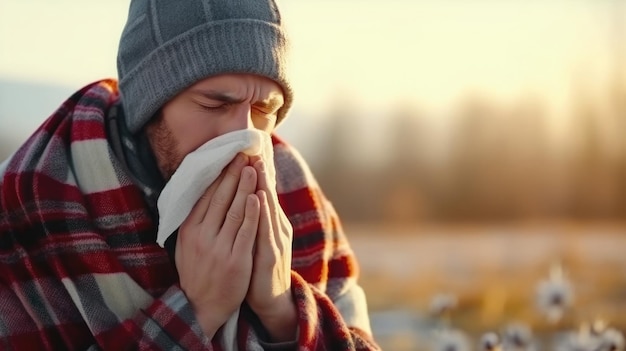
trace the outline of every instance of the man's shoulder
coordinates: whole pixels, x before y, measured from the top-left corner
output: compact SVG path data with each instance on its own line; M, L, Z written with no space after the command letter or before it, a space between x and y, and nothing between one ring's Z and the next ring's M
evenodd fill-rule
M278 146L280 147L284 145L287 145L287 143L283 138L278 135L274 133L272 133L271 136L272 143L274 147Z
M287 171L302 170L308 171L308 165L298 150L278 135L272 134L272 141L274 152L274 162L278 173Z
M12 155L5 160L1 162L0 163L0 185L2 184L2 180L5 172L12 157Z
M279 193L286 193L307 188L317 188L318 186L309 166L298 150L282 138L276 135L272 134L272 139L274 150L274 162L276 170L277 189Z

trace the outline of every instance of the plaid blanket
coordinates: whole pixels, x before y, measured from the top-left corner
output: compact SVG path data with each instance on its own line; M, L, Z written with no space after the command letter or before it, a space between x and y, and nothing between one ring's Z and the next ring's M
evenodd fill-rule
M0 180L0 348L4 350L127 350L131 349L196 350L220 350L222 333L218 332L213 340L206 340L195 318L189 303L177 282L175 269L165 250L156 244L156 225L151 218L142 194L115 156L106 138L105 119L108 110L119 98L116 81L104 80L87 86L74 94L34 133L9 161ZM370 350L378 348L371 338L362 291L356 283L357 265L332 207L324 197L303 161L293 149L277 137L273 137L279 199L294 228L292 286L299 317L298 350ZM258 330L242 307L236 341L240 350L260 350L264 347Z

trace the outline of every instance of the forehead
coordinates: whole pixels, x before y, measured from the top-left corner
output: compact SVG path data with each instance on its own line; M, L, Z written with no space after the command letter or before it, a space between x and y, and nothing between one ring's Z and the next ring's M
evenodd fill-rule
M207 92L207 91L229 95L234 98L241 99L255 98L257 100L265 100L270 99L284 101L283 91L280 85L274 81L266 77L250 74L224 74L207 78L199 81L187 89L187 91L196 92Z

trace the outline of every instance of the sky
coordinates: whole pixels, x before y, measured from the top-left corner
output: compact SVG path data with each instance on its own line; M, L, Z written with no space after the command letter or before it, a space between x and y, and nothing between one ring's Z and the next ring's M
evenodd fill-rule
M278 1L292 44L290 73L296 96L294 111L305 111L308 120L301 123L314 125L331 109L339 105L351 105L372 122L360 127L375 133L381 122L375 118L399 103L412 103L436 118L449 114L466 96L485 96L505 104L530 96L539 96L556 116L563 115L570 102L572 84L580 82L592 92L598 90L612 74L616 37L626 38L626 2L619 0L546 0L540 1L502 0L283 0ZM92 0L1 0L0 5L0 78L35 83L61 85L72 91L89 82L106 77L116 77L115 59L119 37L125 21L129 2L125 0L96 1ZM0 129L13 128L0 114ZM3 105L20 98L4 98Z

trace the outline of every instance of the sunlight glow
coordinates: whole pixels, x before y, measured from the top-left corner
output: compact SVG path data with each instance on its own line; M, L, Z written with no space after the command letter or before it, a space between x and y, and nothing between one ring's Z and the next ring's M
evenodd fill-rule
M549 96L557 104L563 104L563 95L575 72L594 80L606 80L609 65L608 16L610 9L607 2L573 1L526 2L522 1L385 1L284 1L279 2L293 45L293 79L298 95L296 103L305 108L318 108L338 93L355 96L362 105L380 108L394 101L411 100L430 108L444 109L469 91L489 94L502 99L510 99L529 92ZM128 1L84 2L65 0L53 2L5 0L0 6L0 76L29 80L79 85L98 78L116 76L115 59L118 39L125 20Z

